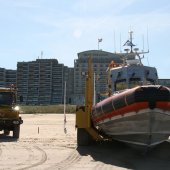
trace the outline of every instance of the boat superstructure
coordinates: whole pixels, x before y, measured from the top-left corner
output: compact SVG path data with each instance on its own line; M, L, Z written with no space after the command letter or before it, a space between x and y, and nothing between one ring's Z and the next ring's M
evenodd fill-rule
M149 52L149 49L147 52L141 51L140 53L138 48L134 48L135 46L132 41L132 31L129 31L130 35L129 40L128 39L124 45L125 46L130 47L130 49L128 48L125 49L126 53L121 54L121 53L118 54L123 61L123 64L116 64L113 60L110 64L107 71L108 71L108 79L109 89L112 93L112 94L116 92L117 91L119 91L132 88L137 86L138 85L143 85L152 84L156 85L158 82L158 76L157 71L155 67L145 66L142 63L142 59L144 58L144 54ZM140 56L143 55L142 57Z

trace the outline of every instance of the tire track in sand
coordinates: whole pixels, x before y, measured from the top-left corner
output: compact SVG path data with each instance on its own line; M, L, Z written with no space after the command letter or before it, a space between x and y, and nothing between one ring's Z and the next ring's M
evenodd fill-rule
M78 154L77 150L74 150L74 151L70 153L67 157L67 158L60 162L52 166L47 168L46 170L53 169L65 170L69 167L71 166L69 165L72 165L78 162L79 160L80 162L81 157L79 153Z
M44 163L44 161L45 163L47 159L47 155L45 151L37 146L35 146L33 147L41 153L41 158L39 162L38 160L38 162L31 165L27 166L23 168L17 169L20 170L26 170L40 165Z

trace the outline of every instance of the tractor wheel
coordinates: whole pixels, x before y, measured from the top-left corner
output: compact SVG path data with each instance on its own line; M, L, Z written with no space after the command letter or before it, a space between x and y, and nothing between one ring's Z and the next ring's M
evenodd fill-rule
M87 146L92 142L92 138L88 132L83 128L77 128L77 145L80 146Z
M20 130L20 125L15 125L13 131L13 138L19 139L17 138L19 138Z

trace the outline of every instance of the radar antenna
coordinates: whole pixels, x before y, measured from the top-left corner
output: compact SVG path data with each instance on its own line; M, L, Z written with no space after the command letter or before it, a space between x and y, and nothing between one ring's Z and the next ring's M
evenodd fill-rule
M125 44L122 46L130 46L131 50L130 48L130 53L133 53L133 46L135 46L132 41L132 37L133 31L129 31L130 36L129 40L127 40Z

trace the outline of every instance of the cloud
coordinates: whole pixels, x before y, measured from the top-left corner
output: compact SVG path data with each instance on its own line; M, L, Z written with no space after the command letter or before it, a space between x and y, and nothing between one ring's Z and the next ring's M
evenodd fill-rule
M79 29L75 29L73 33L73 36L77 39L79 39L81 37L82 33L83 32Z

